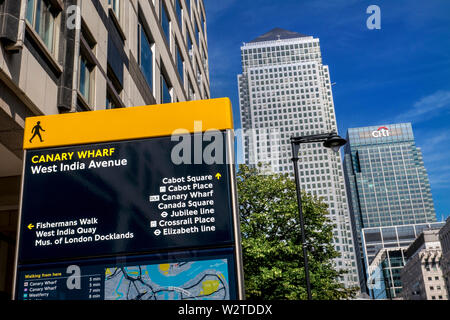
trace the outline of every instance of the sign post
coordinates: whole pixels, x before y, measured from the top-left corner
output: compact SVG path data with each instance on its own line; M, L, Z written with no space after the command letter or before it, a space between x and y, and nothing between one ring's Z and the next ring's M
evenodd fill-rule
M239 223L234 162L234 142L231 104L227 98L209 100L28 118L25 127L24 147L25 151L17 247L14 294L16 299L90 299L105 300L150 299L244 299Z

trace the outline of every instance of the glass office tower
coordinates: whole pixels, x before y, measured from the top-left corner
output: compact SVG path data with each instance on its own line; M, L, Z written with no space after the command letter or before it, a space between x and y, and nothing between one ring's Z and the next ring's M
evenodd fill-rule
M243 148L245 164L264 163L266 172L288 174L293 178L293 171L290 137L324 133L337 131L337 126L328 65L323 65L319 39L280 28L276 28L241 46L242 74L238 74L240 107L243 136ZM345 287L358 287L358 274L342 164L340 154L324 147L322 143L301 144L299 155L300 184L302 189L322 199L329 207L329 217L334 225L334 247L342 255L334 260L335 269L349 271L340 278Z
M361 280L366 277L363 261L363 253L361 249L361 229L366 228L437 222L428 176L424 166L421 150L415 144L411 123L402 123L349 129L347 135L348 143L345 148L344 168L349 200L349 204L354 228L355 241L359 246L360 250L356 250L360 257L358 265ZM362 282L362 287L366 286Z

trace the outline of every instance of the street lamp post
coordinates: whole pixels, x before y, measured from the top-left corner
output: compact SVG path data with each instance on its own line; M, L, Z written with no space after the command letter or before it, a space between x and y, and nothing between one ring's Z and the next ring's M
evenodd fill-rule
M299 156L298 156L300 144L304 143L323 142L324 147L330 148L337 153L341 147L346 144L346 140L337 135L335 132L330 132L332 133L312 135L300 137L291 137L292 158L294 169L297 198L301 231L301 237L304 262L305 276L308 300L312 300L311 288L308 263L305 228L302 206L301 193L299 175L298 164Z

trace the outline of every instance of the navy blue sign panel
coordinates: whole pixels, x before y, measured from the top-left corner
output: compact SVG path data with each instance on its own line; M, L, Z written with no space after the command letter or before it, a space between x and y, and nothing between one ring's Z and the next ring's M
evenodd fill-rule
M16 299L21 300L228 300L237 298L235 283L234 255L232 247L212 250L194 250L190 251L103 259L92 259L68 262L50 263L34 265L20 266L18 273L18 284L16 294Z
M233 245L233 230L229 167L226 163L225 132L218 132L222 141L216 149L205 143L206 147L219 163L207 164L194 164L195 143L199 141L197 134L183 136L188 140L171 141L171 137L164 137L107 143L34 150L26 151L20 236L19 264L34 262L137 253L147 253L171 249L211 247ZM188 141L184 149L179 145L183 141ZM186 161L179 165L180 159Z

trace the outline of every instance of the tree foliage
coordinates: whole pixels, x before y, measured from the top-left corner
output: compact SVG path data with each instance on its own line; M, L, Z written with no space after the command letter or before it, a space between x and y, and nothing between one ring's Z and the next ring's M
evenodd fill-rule
M262 299L266 300L281 299L298 300L307 298L305 276L301 240L301 234L297 204L295 182L286 175L275 174L267 175L260 175L257 169L252 169L242 164L238 169L237 180L240 210L245 286L246 294L248 299ZM302 191L302 205L305 223L311 285L313 299L344 299L355 295L355 290L345 288L337 279L341 274L333 268L332 260L340 255L332 246L333 232L333 226L327 216L327 205L319 200Z

